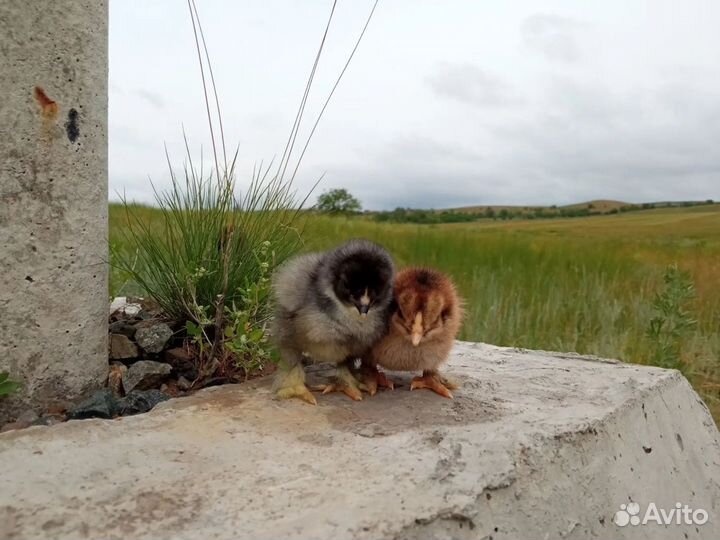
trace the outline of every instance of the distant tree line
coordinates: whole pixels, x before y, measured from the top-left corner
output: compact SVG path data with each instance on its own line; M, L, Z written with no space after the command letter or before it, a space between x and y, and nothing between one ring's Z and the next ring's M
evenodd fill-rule
M474 213L469 213L447 210L441 211L405 208L396 208L395 210L389 211L377 212L373 216L376 221L383 222L408 223L428 224L447 223L455 223L476 221L479 217Z
M654 203L632 204L622 206L603 211L597 208L591 203L586 206L572 207L558 207L554 205L550 207L493 208L489 206L483 210L473 211L444 210L397 208L391 211L373 212L372 216L376 221L383 222L430 224L470 222L486 219L498 220L527 219L576 218L597 215L605 215L667 207L685 207L714 204L713 200L701 201L665 202Z
M474 222L480 220L545 219L558 218L570 218L614 214L658 208L677 207L685 207L714 204L712 199L701 201L661 202L623 205L606 210L599 209L593 204L562 207L555 205L548 207L521 207L497 208L489 207L473 211L420 209L398 207L390 211L366 212L364 213L379 222L430 224ZM361 202L345 189L330 189L319 196L315 209L322 213L332 215L347 215L360 214L362 210Z

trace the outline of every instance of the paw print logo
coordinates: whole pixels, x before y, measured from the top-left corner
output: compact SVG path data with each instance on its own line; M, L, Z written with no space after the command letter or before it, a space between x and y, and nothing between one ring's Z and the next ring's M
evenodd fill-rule
M623 527L629 524L635 526L640 524L640 518L638 515L640 511L640 507L638 503L632 502L630 503L620 505L620 510L615 513L613 521L617 526Z

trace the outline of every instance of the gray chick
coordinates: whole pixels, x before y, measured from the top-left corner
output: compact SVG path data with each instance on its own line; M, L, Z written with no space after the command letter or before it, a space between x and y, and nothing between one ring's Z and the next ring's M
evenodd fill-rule
M282 358L274 385L277 397L285 399L296 397L316 405L315 398L306 387L302 359L305 355L316 362L326 362L338 365L336 384L324 386L324 391L341 390L354 400L362 399L359 384L349 369L353 361L367 355L372 347L386 332L392 295L394 269L390 254L379 245L365 240L351 240L330 251L296 256L279 269L273 279L274 309L271 337Z

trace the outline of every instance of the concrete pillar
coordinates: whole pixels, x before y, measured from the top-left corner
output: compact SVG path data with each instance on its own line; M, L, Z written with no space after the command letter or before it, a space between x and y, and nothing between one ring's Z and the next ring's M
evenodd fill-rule
M73 399L101 385L107 372L107 85L108 79L107 2L95 0L1 0L0 5L0 201L0 371L7 371L23 384L21 392L10 398L0 398L0 422L11 418L25 408L40 408L62 399Z

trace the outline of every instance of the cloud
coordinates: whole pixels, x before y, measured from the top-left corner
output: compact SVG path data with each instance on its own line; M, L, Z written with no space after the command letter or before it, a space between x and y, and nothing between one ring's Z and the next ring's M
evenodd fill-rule
M541 194L530 181L527 194L548 201L561 195L565 200L609 197L637 201L673 198L705 198L717 195L716 181L720 176L720 154L713 143L720 137L720 105L702 90L696 91L684 85L670 85L651 90L613 91L598 82L583 85L555 79L545 91L539 112L523 121L496 129L497 143L511 145L516 159L532 172L527 178L557 179L558 193Z
M470 118L467 126L458 125L456 134L399 135L367 150L366 159L351 166L341 165L332 168L327 182L340 182L359 197L366 208L389 209L400 206L443 208L481 204L563 204L595 199L610 198L634 202L719 198L720 154L715 147L720 135L720 106L707 88L672 82L649 89L614 90L598 81L579 82L552 77L539 86L535 105L524 113L505 123L480 125Z
M164 109L166 102L164 98L160 94L143 89L136 90L137 95L145 101L154 107L158 109Z
M510 86L499 78L473 64L465 63L461 64L444 62L438 65L434 73L426 77L426 82L436 95L452 99L464 104L480 107L501 107L511 105L517 100Z
M656 199L720 199L720 101L720 88L715 55L720 39L711 22L720 14L720 2L702 12L680 4L669 18L666 11L605 3L571 3L550 13L529 3L496 3L492 9L473 2L460 3L450 12L439 3L400 3L372 24L305 157L296 184L302 194L327 170L321 188L346 187L369 208L392 208L396 206L441 207L478 204L558 204L594 198L615 198L635 202ZM183 163L183 125L192 147L209 149L208 132L186 13L169 0L156 0L153 19L120 2L111 2L116 23L111 38L110 173L113 187L127 187L128 193L152 199L146 176L161 185L166 174L162 141L167 141L173 164ZM247 179L255 159L281 153L296 108L299 89L327 14L286 3L280 18L264 9L207 3L204 18L215 29L212 52L221 93L228 150L240 141L238 179ZM346 49L339 42L328 46L306 116L335 81L332 75L344 65ZM367 13L364 3L349 2L346 21L333 36L352 36ZM273 20L268 28L258 28L255 19ZM267 65L276 66L273 79L267 79ZM478 32L480 18L488 23Z
M419 208L442 208L462 206L509 195L501 183L509 187L500 171L494 169L486 159L484 151L478 146L465 146L456 142L448 143L433 137L413 134L399 136L371 151L369 158L352 165L343 164L332 168L327 179L328 183L344 181L353 193L358 196L367 209L391 209L399 206Z
M527 17L521 25L521 34L526 46L539 52L552 61L567 63L575 63L581 59L581 49L578 42L579 35L587 26L587 24L576 20L551 14L542 14L538 13Z

